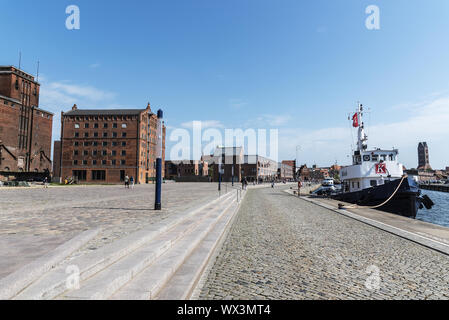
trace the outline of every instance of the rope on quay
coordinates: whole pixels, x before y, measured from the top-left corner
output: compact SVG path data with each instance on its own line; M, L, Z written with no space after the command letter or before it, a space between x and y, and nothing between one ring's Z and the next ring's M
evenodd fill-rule
M347 206L343 204L339 203L338 206L339 209L355 209L359 208L370 209L375 209L380 207L384 205L390 201L396 194L401 186L403 182L408 176L407 174L404 174L402 177L400 182L396 189L393 193L387 200L380 204L375 206L365 206L355 205Z

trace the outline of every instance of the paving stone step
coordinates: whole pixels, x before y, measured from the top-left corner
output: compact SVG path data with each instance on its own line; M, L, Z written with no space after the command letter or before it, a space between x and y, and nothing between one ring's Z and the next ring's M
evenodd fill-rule
M109 266L125 256L131 253L160 235L186 220L196 216L208 207L216 205L233 197L232 193L228 193L210 202L198 206L186 212L182 212L172 215L160 222L153 224L127 236L90 253L77 257L58 266L51 270L22 291L13 299L27 299L52 299L66 291L66 282L68 277L67 268L70 266L75 266L79 269L80 275L80 281L85 280Z
M14 297L28 286L54 267L71 254L97 235L100 231L100 229L95 229L82 232L70 240L64 243L41 257L4 278L0 280L0 300L10 299Z
M108 267L82 282L79 289L66 292L57 298L63 299L106 299L109 297L121 287L131 280L144 269L151 264L179 241L181 241L186 234L188 234L206 219L220 212L223 205L232 201L233 198L228 196L221 201L218 205L214 203L208 206L190 218L184 220L169 230L161 234L136 250Z
M203 272L210 260L219 243L224 235L227 228L232 222L239 208L239 203L234 203L229 210L229 214L223 216L192 253L185 261L160 291L154 299L161 300L185 300L189 299Z
M159 291L165 285L184 262L216 225L225 217L229 216L233 213L231 209L236 202L236 198L230 200L218 210L216 210L199 224L193 231L186 235L156 261L119 290L112 296L112 299L125 300L142 300L155 298Z

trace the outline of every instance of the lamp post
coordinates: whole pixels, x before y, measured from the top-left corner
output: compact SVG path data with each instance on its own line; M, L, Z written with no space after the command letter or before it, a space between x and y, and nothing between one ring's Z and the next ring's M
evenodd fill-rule
M298 149L301 150L301 146L299 145L297 145L296 148L296 163L295 161L296 166L295 175L295 179L296 179L300 178L297 176L298 172L297 171L298 167L300 167L298 160L299 156L298 158Z
M221 191L221 163L219 163L218 168L218 191Z
M155 201L155 205L154 210L161 210L161 197L162 175L162 142L163 137L162 130L163 130L162 125L163 112L160 108L157 113L158 122L157 123L157 141L156 152L157 156L156 163L156 184Z

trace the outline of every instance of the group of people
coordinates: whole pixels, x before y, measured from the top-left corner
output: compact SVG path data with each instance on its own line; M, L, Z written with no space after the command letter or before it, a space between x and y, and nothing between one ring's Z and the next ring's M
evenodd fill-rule
M131 185L131 189L133 189L134 185L134 180L133 176L129 177L127 174L124 179L125 184L125 188L128 188L129 189Z

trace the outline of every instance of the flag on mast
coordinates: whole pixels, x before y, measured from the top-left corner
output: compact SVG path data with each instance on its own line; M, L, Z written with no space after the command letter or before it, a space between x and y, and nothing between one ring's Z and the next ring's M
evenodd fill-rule
M352 118L353 122L353 127L357 127L359 126L358 119L358 115L359 114L355 113Z

